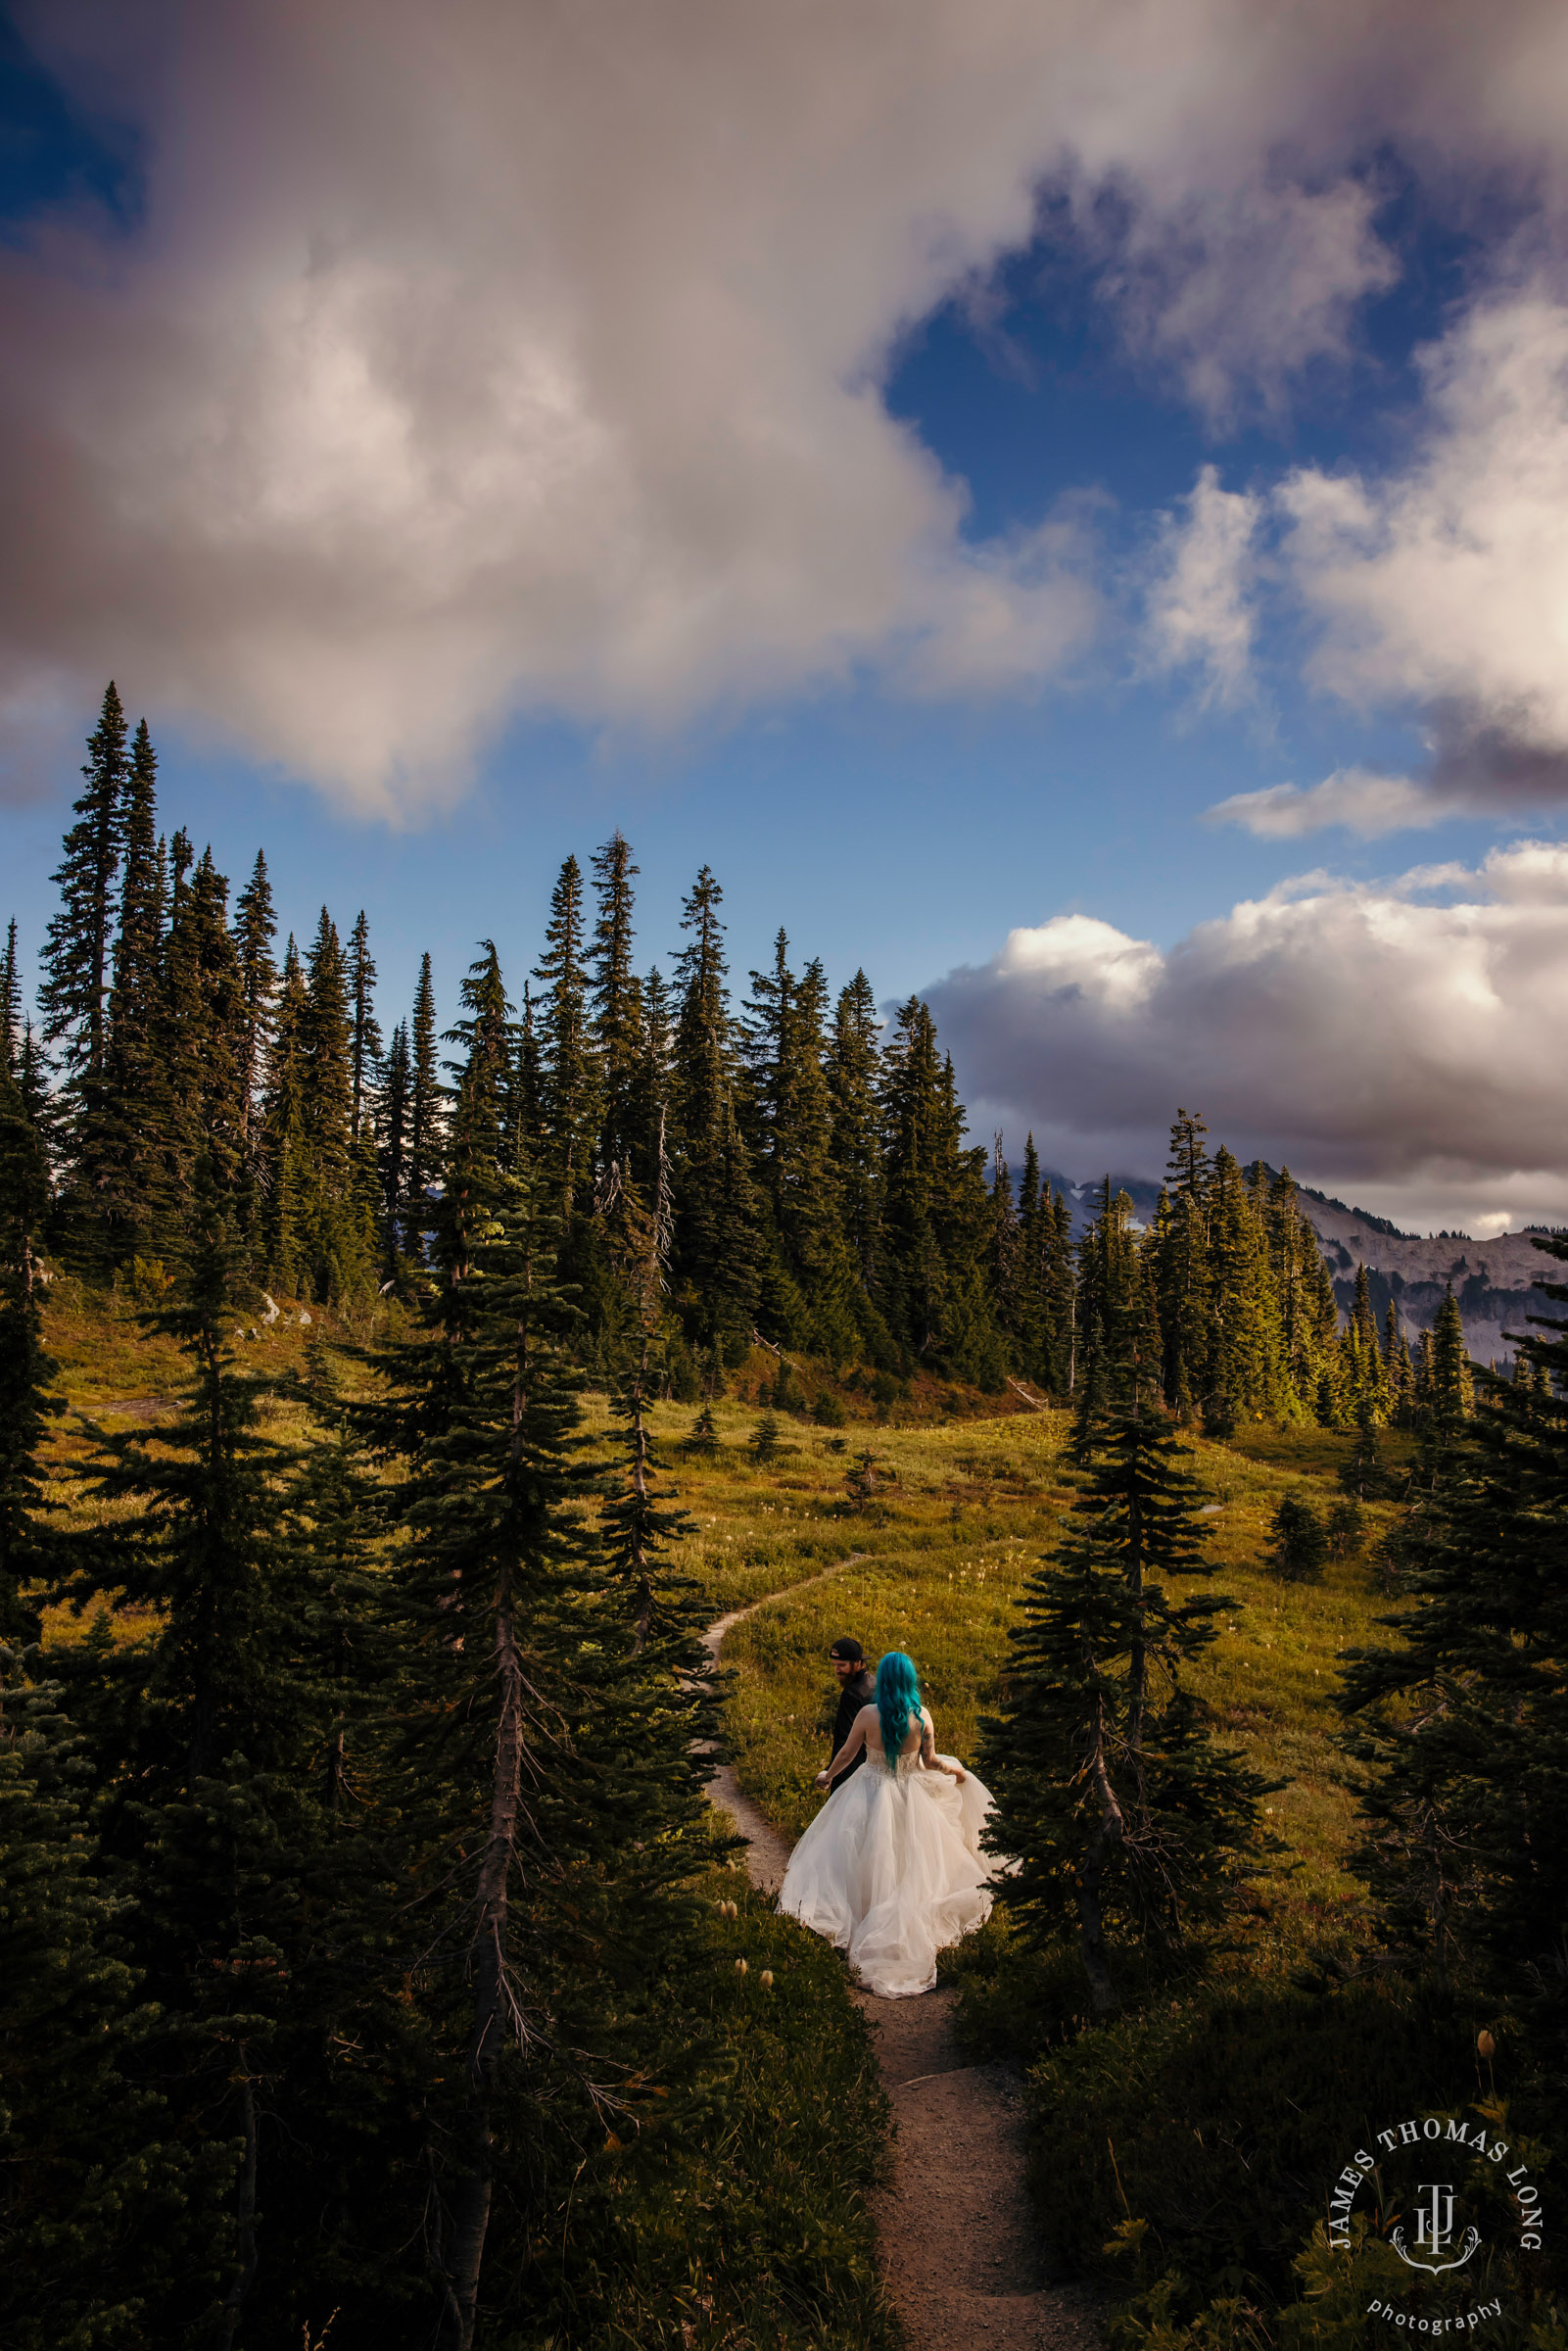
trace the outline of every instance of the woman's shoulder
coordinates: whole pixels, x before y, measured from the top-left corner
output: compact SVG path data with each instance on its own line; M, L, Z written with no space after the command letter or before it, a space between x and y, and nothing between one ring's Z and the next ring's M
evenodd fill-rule
M879 1720L879 1710L875 1702L871 1701L861 1706L855 1721Z

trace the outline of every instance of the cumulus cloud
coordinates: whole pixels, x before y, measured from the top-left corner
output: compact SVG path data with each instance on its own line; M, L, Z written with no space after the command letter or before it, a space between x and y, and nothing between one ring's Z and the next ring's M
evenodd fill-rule
M1423 360L1428 410L1414 459L1378 483L1306 467L1293 473L1276 495L1285 523L1282 558L1290 584L1320 631L1309 674L1352 703L1415 705L1430 718L1431 769L1413 798L1402 787L1360 793L1364 812L1390 821L1354 829L1387 830L1392 823L1461 810L1486 813L1568 799L1568 542L1559 524L1568 497L1568 302L1543 282L1496 295L1478 304ZM1302 822L1354 823L1356 794L1334 777L1293 805Z
M1157 1173L1175 1105L1198 1109L1237 1153L1288 1163L1299 1177L1410 1221L1456 1224L1484 1215L1524 1218L1568 1210L1568 1096L1543 1079L1557 1064L1568 1008L1568 848L1529 841L1494 851L1479 869L1429 867L1377 886L1308 874L1196 928L1166 950L1077 913L1015 931L989 966L954 972L927 992L980 1128L1001 1123L1017 1142L1030 1126L1046 1156L1076 1176L1113 1169Z
M1255 610L1252 590L1256 563L1255 543L1262 503L1254 495L1225 491L1213 466L1205 465L1179 518L1166 517L1148 601L1148 629L1155 660L1164 668L1197 667L1205 679L1203 697L1207 702L1235 703L1250 688Z
M1170 215L1141 203L1097 241L1111 246L1101 286L1117 311L1124 339L1134 354L1178 376L1189 399L1214 426L1229 426L1245 408L1283 409L1292 381L1311 360L1349 357L1355 307L1366 295L1385 290L1398 276L1398 264L1372 225L1380 194L1367 180L1348 176L1323 189L1255 183L1240 189L1195 192Z
M1418 781L1351 768L1338 771L1309 789L1284 784L1230 796L1205 811L1208 822L1236 825L1260 839L1293 839L1335 826L1367 840L1397 831L1429 827L1453 812L1451 803Z
M1041 183L1114 196L1120 225L1105 283L1134 344L1216 415L1344 343L1353 305L1386 275L1362 166L1389 139L1436 173L1509 172L1547 197L1562 152L1568 20L1545 0L1504 0L1480 23L1469 0L1322 0L1289 11L1225 0L814 0L788 11L701 0L611 0L570 11L533 1L243 0L213 10L36 0L23 15L42 52L90 102L133 117L147 165L144 216L128 236L62 216L0 256L9 333L0 438L9 558L0 577L0 701L17 725L54 695L94 694L112 668L142 701L216 726L363 807L415 806L457 789L476 745L519 708L656 725L872 670L923 692L1028 691L1074 657L1095 624L1096 600L1056 529L976 549L966 535L966 496L886 408L879 386L901 331L1031 236ZM1327 617L1354 601L1324 498L1301 476L1294 518Z
M1424 774L1400 777L1344 769L1307 790L1286 783L1228 798L1206 813L1263 837L1288 838L1338 826L1364 838L1434 824L1450 815L1526 811L1568 799L1568 544L1558 522L1568 499L1568 300L1541 282L1488 295L1419 358L1428 396L1410 460L1378 479L1307 466L1294 470L1267 500L1224 491L1213 468L1205 468L1184 512L1167 526L1149 626L1157 656L1206 659L1216 681L1244 678L1265 571L1316 630L1307 675L1357 707L1406 708L1424 721L1430 755Z

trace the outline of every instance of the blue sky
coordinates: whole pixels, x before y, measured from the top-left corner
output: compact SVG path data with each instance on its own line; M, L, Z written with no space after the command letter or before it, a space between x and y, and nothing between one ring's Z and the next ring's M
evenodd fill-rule
M1568 1136L1541 1076L1568 991L1556 849L1568 773L1568 556L1541 534L1568 461L1558 174L1568 105L1550 96L1552 11L1506 6L1479 68L1462 9L1424 11L1425 71L1406 75L1405 8L1306 7L1267 30L1221 0L1101 9L927 6L895 53L870 5L749 30L708 11L606 11L608 46L589 58L486 0L425 18L354 6L302 27L254 2L212 24L151 9L131 31L88 6L15 13L0 50L0 263L14 357L0 442L15 531L0 598L1 860L26 950L38 945L80 743L110 670L161 747L165 806L239 879L264 842L285 925L368 910L390 1021L427 945L447 1002L477 939L493 935L520 984L558 864L622 827L639 853L644 956L669 958L683 890L705 860L723 880L736 970L763 959L778 925L841 981L862 963L884 997L930 990L980 1125L1036 1126L1061 1164L1151 1166L1178 1093L1247 1145L1415 1223L1568 1213ZM1390 1133L1388 1066L1413 1071Z

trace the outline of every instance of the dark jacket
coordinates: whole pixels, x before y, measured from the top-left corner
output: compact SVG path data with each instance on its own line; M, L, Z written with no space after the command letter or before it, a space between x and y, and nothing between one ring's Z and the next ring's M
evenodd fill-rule
M863 1668L841 1685L833 1728L832 1754L836 1754L847 1740L858 1712L874 1700L875 1684L870 1672ZM863 1747L852 1762L830 1783L830 1793L843 1783L866 1760L866 1751Z

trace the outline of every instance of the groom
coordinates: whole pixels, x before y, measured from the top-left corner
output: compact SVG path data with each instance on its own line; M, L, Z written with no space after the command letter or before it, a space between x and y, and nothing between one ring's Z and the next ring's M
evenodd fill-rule
M836 1754L845 1743L859 1710L874 1700L875 1690L873 1678L866 1668L863 1650L859 1642L851 1638L838 1638L832 1646L829 1655L840 1687L833 1729L832 1754ZM866 1760L864 1748L829 1785L830 1794L846 1781Z

